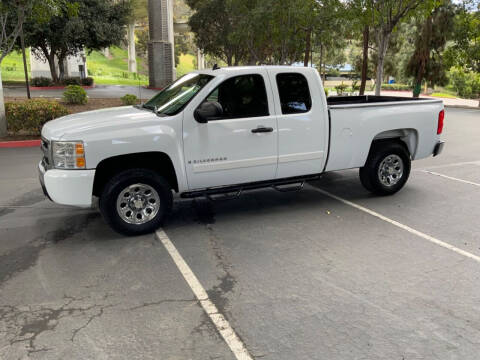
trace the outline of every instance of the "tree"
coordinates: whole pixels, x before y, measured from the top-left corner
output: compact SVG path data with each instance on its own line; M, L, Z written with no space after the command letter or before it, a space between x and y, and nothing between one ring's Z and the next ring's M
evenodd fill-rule
M2 0L0 3L0 65L4 58L14 49L19 35L21 31L25 20L28 16L32 15L33 21L39 22L44 20L52 13L56 13L56 1L52 0ZM3 90L1 76L1 67L0 70L0 136L5 136L7 133L7 126L5 112Z
M450 0L444 0L441 4L432 11L418 28L421 29L418 33L415 43L415 50L407 66L407 74L413 78L414 89L413 96L418 97L420 93L422 81L425 80L433 85L437 84L444 85L447 81L446 73L442 61L442 52L453 28L454 8Z
M125 28L132 10L130 0L117 1L109 0L76 0L72 2L62 2L59 7L59 11L46 22L40 23L32 21L31 17L25 22L25 37L26 45L31 47L34 55L48 62L52 79L56 82L64 76L64 70L63 66L65 59L69 56L74 56L83 50L101 50L107 47L120 44L125 37ZM57 74L55 59L58 59L59 69L59 74Z
M374 31L377 49L378 60L376 74L376 80L375 95L380 95L381 87L383 80L383 74L385 58L388 48L390 38L392 33L400 22L406 19L413 14L416 10L423 11L432 7L434 1L420 0L369 0L369 5L371 9L371 18L370 23Z
M132 0L132 10L129 17L129 21L127 29L128 60L128 71L130 72L137 73L136 48L135 47L135 27L136 23L140 22L145 23L148 19L148 0Z
M458 66L463 67L467 70L472 70L476 72L480 72L480 3L477 2L477 10L473 6L473 1L464 1L454 20L453 43L446 51L446 59L449 66Z
M369 50L371 25L372 13L373 10L371 1L367 0L353 0L348 3L348 16L347 18L353 25L354 32L361 33L362 41L362 51L361 64L359 68L361 75L361 80L360 84L359 95L364 95L368 71Z
M236 19L231 10L231 1L217 0L186 0L186 3L195 11L189 20L189 24L192 31L195 35L195 41L198 47L204 50L205 52L226 62L229 66L240 63L245 57L246 52L244 43L234 40L234 31L238 31L239 27L235 22Z

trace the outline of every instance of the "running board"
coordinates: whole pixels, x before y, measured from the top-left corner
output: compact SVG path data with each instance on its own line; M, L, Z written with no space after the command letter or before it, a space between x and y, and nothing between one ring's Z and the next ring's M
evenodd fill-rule
M271 187L278 191L283 192L299 191L303 189L304 183L308 181L318 180L321 176L321 174L272 180L241 184L227 186L215 187L186 192L180 194L180 197L185 198L207 197L211 200L224 200L236 198L240 196L245 191ZM212 197L215 195L226 195L221 197ZM296 184L296 186L286 186L289 185L293 185Z

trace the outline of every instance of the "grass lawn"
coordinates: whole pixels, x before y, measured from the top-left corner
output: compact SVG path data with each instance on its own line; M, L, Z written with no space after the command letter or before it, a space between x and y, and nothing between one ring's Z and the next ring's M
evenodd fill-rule
M113 85L148 85L148 67L145 63L142 58L137 57L137 61L138 75L128 72L128 54L126 50L116 47L110 47L110 57L105 57L103 53L98 51L93 51L87 57L87 68L90 76L94 78L96 84ZM13 52L4 59L1 66L3 85L24 83L23 61L21 53ZM187 54L180 55L180 62L177 68L177 78L195 69L194 56ZM27 64L30 71L30 54L27 50Z
M1 66L1 72L2 80L4 84L10 82L25 82L24 70L23 63L23 58L21 52L13 52L3 59ZM30 71L30 55L29 51L26 52L27 60L27 66Z
M453 99L457 98L457 97L449 93L439 92L435 92L430 95L430 96L434 97L449 98Z

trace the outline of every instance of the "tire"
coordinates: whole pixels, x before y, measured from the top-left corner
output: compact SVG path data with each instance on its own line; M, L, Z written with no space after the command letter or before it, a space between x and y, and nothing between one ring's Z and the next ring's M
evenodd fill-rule
M411 168L411 161L409 152L404 145L398 142L379 142L374 144L371 150L366 163L364 167L360 168L359 173L362 185L369 191L378 195L391 195L399 191L407 183Z
M105 186L101 194L99 202L100 211L105 220L114 230L123 235L132 236L144 234L153 232L161 226L165 217L171 210L173 198L171 187L165 179L153 171L148 169L131 169L119 173L112 178Z

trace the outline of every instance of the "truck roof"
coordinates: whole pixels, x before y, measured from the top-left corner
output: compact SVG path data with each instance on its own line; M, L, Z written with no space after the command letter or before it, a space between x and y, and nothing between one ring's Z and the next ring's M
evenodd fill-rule
M318 71L314 68L310 67L297 66L281 65L262 65L260 66L239 66L221 67L215 70L211 69L196 70L192 72L198 73L212 75L226 74L234 72L244 73L250 71L264 69L262 70L271 69L275 69L287 71L301 72L305 72Z

